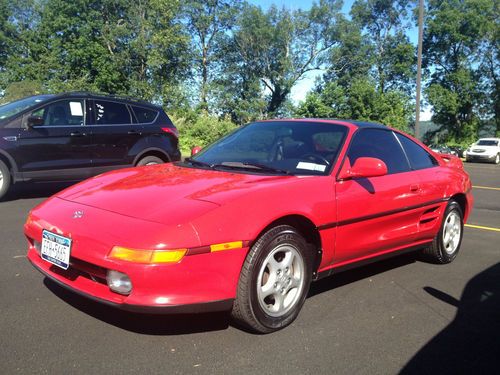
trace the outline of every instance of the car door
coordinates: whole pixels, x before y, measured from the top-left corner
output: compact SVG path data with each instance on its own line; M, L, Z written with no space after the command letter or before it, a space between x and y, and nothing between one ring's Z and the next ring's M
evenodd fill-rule
M89 171L91 167L91 159L89 149L89 138L85 123L86 119L85 100L76 98L58 100L45 105L27 114L23 118L24 131L20 133L15 157L19 170L23 175L23 179L42 179L46 180L79 179L89 176ZM33 126L28 126L29 122Z
M386 164L388 171L387 175L368 178L356 178L336 182L337 215L338 219L335 258L335 263L340 264L362 259L369 256L407 245L413 241L418 230L415 208L420 204L419 179L416 172L410 170L408 161L397 139L391 130L367 128L358 130L350 144L344 163L354 164L359 157L371 157L380 159Z
M92 161L94 168L100 171L115 169L118 167L132 165L133 159L129 152L135 143L139 140L142 135L142 126L132 122L132 117L128 107L125 103L110 100L98 99L94 99L92 107L93 111L91 130L91 143Z
M396 133L398 139L403 147L408 158L412 169L417 173L420 181L419 187L421 199L418 222L419 230L416 240L428 240L434 238L440 226L440 218L443 211L446 206L446 195L447 187L451 178L449 175L452 171L445 168L439 168L439 164L435 158L422 147L409 138L401 134Z

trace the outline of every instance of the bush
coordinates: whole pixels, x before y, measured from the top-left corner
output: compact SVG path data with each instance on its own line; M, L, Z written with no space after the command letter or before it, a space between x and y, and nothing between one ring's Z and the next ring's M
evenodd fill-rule
M210 115L205 112L200 114L191 112L180 115L172 115L171 118L174 124L179 129L179 146L183 154L189 153L192 148L196 146L205 147L217 140L231 131L236 129L237 125L232 122L227 118L223 119Z

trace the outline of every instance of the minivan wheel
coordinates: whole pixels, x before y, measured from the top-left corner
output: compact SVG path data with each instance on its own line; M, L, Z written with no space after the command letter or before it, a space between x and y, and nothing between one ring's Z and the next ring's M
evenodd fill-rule
M496 155L494 162L495 164L499 164L500 162L500 153Z
M0 160L0 200L5 196L8 191L10 187L11 181L11 177L10 172L7 166L4 162Z
M158 157L154 156L147 156L143 158L138 161L137 166L144 166L160 164L164 163L164 161Z

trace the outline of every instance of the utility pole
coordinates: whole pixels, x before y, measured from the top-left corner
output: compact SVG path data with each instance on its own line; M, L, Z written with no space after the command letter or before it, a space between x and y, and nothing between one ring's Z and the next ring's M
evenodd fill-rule
M423 28L424 4L424 0L419 0L419 4L418 33L419 31L418 38L417 75L416 90L416 112L415 133L415 137L419 140L420 134L420 107L421 85L421 76L422 54Z

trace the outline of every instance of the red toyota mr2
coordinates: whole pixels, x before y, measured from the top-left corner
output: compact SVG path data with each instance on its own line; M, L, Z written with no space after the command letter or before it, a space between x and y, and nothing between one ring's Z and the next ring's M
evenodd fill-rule
M131 311L168 313L232 310L233 319L255 331L265 333L284 328L296 318L306 298L311 282L340 270L418 248L429 259L438 263L450 263L457 255L462 239L463 225L472 208L471 182L459 159L453 156L435 154L410 136L382 125L351 121L323 120L277 120L252 123L240 128L184 162L114 171L87 180L55 195L31 211L24 228L29 244L28 258L46 277L75 292L97 301Z

